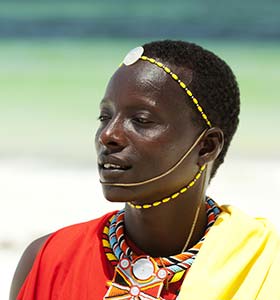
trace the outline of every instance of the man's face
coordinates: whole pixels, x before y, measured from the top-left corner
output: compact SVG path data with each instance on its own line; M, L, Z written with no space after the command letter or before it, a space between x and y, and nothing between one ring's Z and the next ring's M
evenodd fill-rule
M191 101L174 80L161 69L146 62L139 61L133 65L120 67L110 80L100 107L100 125L97 131L95 143L98 156L99 173L101 181L109 183L127 183L143 181L159 175L172 167L186 152L190 148L202 129L196 127L191 119L192 112L185 101ZM132 201L148 199L152 197L160 198L175 191L187 183L193 176L197 170L196 156L192 153L190 157L175 171L162 180L147 185L130 188L122 188L103 185L104 194L107 199L113 201Z

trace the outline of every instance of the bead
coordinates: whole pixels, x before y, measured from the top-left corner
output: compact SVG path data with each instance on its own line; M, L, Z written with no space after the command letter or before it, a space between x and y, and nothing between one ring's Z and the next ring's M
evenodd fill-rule
M114 254L110 253L106 253L107 258L110 260L116 260L116 258Z
M190 96L192 96L192 92L189 90L187 90L187 94Z
M110 244L108 240L102 239L102 243L104 247L110 248ZM106 232L106 234L110 233L108 232L110 231Z
M206 167L206 165L204 165L199 169L202 171L204 171Z
M172 73L172 75L171 75L173 79L178 80L178 76L176 74Z
M157 206L161 204L162 202L161 201L156 201L158 202L154 202L152 205L156 207Z
M170 202L170 197L166 198L165 198L161 201L164 203L168 202L169 200Z
M198 104L198 100L195 98L193 98L193 102L194 104Z
M137 209L141 209L143 207L140 205L135 205L136 210Z
M163 67L163 64L160 62L156 62L157 66L162 67Z
M180 84L180 85L182 88L186 88L186 84L185 83L181 81Z
M178 197L180 193L178 192L174 194L170 197L173 199L177 198Z
M185 274L185 271L182 271L175 273L174 276L173 276L171 281L169 282L171 283L179 281Z
M195 178L196 178L197 181L201 176L201 173L198 173Z
M203 111L201 106L197 106L197 108L201 113Z
M109 232L109 227L107 226L104 227L104 231L107 235Z
M202 116L206 121L207 119L207 117L203 112Z
M193 181L189 183L189 187L192 187L193 186L195 182Z
M171 71L168 67L164 67L164 71L168 73L172 72Z
M179 193L183 193L187 191L187 188L185 187L179 191L181 192Z
M155 63L155 59L151 58L148 60L152 63Z
M143 60L147 60L149 58L146 56L141 56L142 61Z
M152 205L150 204L146 204L142 206L144 207L142 208L146 209L152 207Z

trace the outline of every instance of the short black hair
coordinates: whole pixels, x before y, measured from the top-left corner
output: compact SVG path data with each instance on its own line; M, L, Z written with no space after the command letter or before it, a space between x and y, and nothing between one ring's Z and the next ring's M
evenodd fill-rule
M192 70L193 80L188 86L203 108L212 125L220 128L224 134L224 145L220 154L214 163L211 175L211 179L214 176L218 168L223 162L233 136L236 131L239 122L240 102L240 95L238 85L235 77L230 67L221 59L213 53L193 43L182 41L165 40L152 42L143 45L144 49L144 55L158 60L164 63L187 68ZM192 101L187 101L195 112L197 117L196 122L202 126L206 127L207 125L192 103Z

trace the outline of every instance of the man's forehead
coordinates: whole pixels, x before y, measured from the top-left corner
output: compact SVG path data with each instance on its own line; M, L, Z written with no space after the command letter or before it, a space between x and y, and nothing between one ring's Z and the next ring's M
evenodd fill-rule
M158 88L159 88L159 85L165 84L168 78L167 77L165 73L161 70L150 64L148 64L142 61L138 61L138 62L130 66L125 66L125 65L121 67L121 71L128 76L128 80L130 81L134 81L140 84L146 84L147 82Z
M157 92L159 93L167 87L172 89L175 87L174 92L181 90L177 86L174 86L174 82L166 72L160 68L154 65L144 61L139 61L134 64L129 66L122 65L114 74L113 78L121 82L124 80L134 85L145 88L150 88L150 93ZM170 66L182 79L188 85L192 80L192 70L182 67L174 66Z

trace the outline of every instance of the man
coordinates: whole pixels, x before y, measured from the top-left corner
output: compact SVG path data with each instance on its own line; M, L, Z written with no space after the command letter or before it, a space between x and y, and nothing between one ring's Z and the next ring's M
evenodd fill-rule
M280 290L277 285L280 240L278 235L267 221L254 219L229 206L220 206L206 195L207 186L222 162L238 125L239 105L239 91L234 75L226 63L212 53L194 44L180 41L163 41L150 43L132 50L125 58L123 63L111 78L100 106L100 126L96 134L96 146L100 179L105 197L111 202L125 202L124 210L110 213L98 219L64 228L32 243L25 252L19 264L13 281L10 300L15 299L20 287L19 300L78 299L204 299L214 300L221 299L280 299Z

